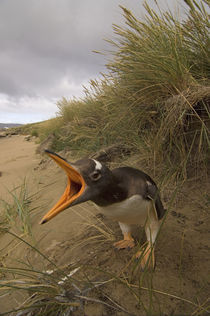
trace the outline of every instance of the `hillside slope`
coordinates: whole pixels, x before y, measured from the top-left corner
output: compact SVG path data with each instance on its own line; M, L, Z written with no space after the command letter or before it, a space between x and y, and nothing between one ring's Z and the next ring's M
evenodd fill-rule
M137 262L133 257L138 247L132 250L117 251L113 246L114 241L120 239L121 235L118 224L111 221L98 214L94 206L90 203L86 203L67 210L45 225L39 225L39 221L46 212L57 200L64 189L66 180L65 175L54 163L35 154L36 145L27 141L21 136L13 136L9 138L0 139L0 146L5 144L4 155L11 158L3 161L5 170L0 178L1 188L5 185L11 189L28 173L27 188L30 198L32 235L23 235L20 230L20 222L17 218L9 230L33 245L47 257L45 258L28 245L8 233L0 234L1 278L1 289L10 276L9 267L29 269L28 275L32 278L33 270L39 271L54 270L53 279L45 279L45 273L40 279L35 276L34 283L41 282L50 288L44 294L35 287L36 299L44 295L45 299L38 303L51 310L51 315L55 315L60 302L55 300L55 296L64 295L62 308L69 309L68 302L82 302L85 304L72 308L71 315L101 316L108 315L169 315L205 315L208 294L210 289L206 278L209 270L209 262L207 196L208 184L206 179L198 179L189 181L180 187L174 199L175 184L169 181L167 185L162 191L164 203L169 211L159 237L156 249L156 266L155 271L141 271ZM13 308L18 308L29 294L17 289L10 294L0 298L1 314ZM62 276L57 273L58 269L67 273L75 268L79 268L72 279L61 281ZM142 228L134 228L136 242L144 240ZM83 298L78 298L76 291L71 282L75 282L79 288L90 288L82 293ZM33 315L43 315L44 310L34 304L35 311ZM12 280L27 280L27 278L21 279L20 271L13 274ZM5 213L4 204L1 204L1 217ZM21 163L25 167L20 178L20 167ZM9 199L8 192L4 191L3 199ZM18 140L21 153L16 150ZM51 286L56 287L56 292L51 292ZM64 294L69 292L67 302ZM68 157L70 153L62 154ZM12 174L9 178L9 169ZM31 302L35 299L33 295ZM10 292L9 287L6 292Z

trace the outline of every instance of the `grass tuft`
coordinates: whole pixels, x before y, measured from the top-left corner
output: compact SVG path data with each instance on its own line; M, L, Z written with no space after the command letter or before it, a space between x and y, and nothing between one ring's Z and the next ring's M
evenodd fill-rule
M9 193L12 199L12 202L8 202L3 200L0 201L3 207L2 219L3 217L2 226L6 225L6 227L10 227L14 226L19 229L22 234L26 234L32 235L31 222L31 220L30 215L33 210L31 207L32 197L28 195L26 179L24 179L23 183L19 186L15 188L11 191Z

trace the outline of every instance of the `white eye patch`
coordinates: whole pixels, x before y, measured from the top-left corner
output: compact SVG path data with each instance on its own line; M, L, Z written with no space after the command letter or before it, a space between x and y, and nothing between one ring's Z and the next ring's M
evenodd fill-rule
M102 168L102 167L101 163L94 159L92 159L95 163L95 170L101 170Z

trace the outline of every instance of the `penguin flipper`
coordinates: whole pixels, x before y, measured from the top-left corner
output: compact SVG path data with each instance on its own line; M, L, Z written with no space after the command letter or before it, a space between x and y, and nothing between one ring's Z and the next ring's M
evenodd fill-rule
M156 185L151 183L149 183L147 189L147 198L148 198L154 201L155 206L156 210L157 216L159 220L162 219L166 211L163 206L160 196L159 191Z

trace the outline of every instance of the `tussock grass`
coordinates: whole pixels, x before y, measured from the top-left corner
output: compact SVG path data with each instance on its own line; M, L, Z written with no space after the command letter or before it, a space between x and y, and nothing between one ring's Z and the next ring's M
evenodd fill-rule
M32 209L31 205L32 199L33 197L29 195L27 187L27 183L25 178L23 182L20 186L19 186L15 188L11 191L8 193L11 195L12 201L10 202L3 200L0 201L2 206L3 212L1 215L2 216L2 220L1 225L8 227L13 227L15 226L22 234L26 234L32 235L31 222L30 214L35 209Z
M189 8L183 21L170 11L162 12L159 7L152 10L146 2L144 19L138 19L128 9L121 7L124 16L125 26L113 25L116 41L107 41L115 48L112 52L112 58L107 65L107 74L103 74L101 80L90 80L91 85L89 89L85 88L85 98L78 100L74 99L68 100L64 98L58 102L58 117L41 126L38 133L42 139L51 133L56 135L52 146L54 150L70 149L75 156L82 156L87 155L111 144L122 143L127 145L145 161L149 159L152 165L157 166L163 164L171 168L175 165L180 167L177 172L183 177L188 177L188 167L200 169L206 164L209 141L208 131L210 123L209 110L210 91L209 74L209 17L207 11L207 2L203 0L199 2L188 0L186 2ZM183 164L187 157L187 163Z
M37 248L18 235L1 227L0 230L12 236L16 239L26 244L33 251L37 253L43 262L43 266L50 265L53 270L49 270L45 269L44 271L36 269L28 263L23 263L23 267L15 268L17 267L0 267L0 272L4 275L4 279L0 281L0 292L1 296L5 296L12 292L12 291L25 292L26 294L24 302L20 303L18 307L4 314L17 315L51 315L54 313L61 313L58 315L67 315L64 313L70 312L74 307L79 306L79 303L74 301L70 294L69 295L63 286L65 280L70 287L70 282L75 290L79 288L72 282L72 276L78 269L72 269L68 274L64 271L56 266L56 264L49 259Z

